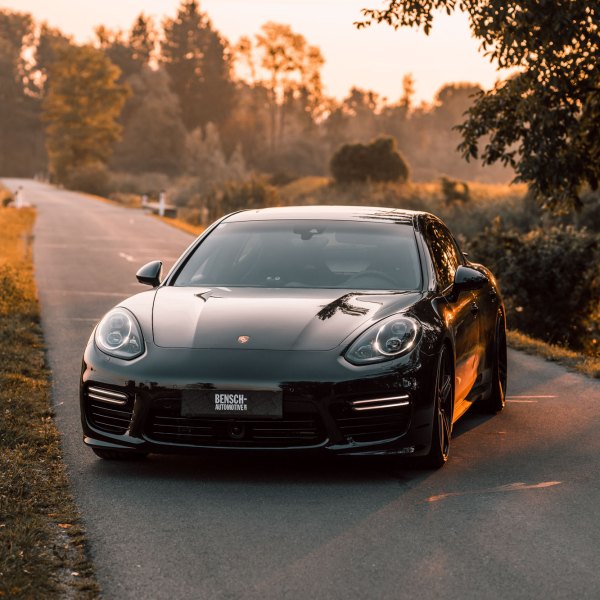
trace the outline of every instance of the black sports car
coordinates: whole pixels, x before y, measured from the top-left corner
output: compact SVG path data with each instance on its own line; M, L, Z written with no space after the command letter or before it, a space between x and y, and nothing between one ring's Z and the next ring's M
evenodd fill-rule
M137 280L154 288L127 299L107 313L92 333L83 358L80 395L84 441L102 458L138 457L150 453L197 452L316 452L363 455L419 455L429 467L441 467L448 458L453 423L475 402L487 411L498 412L504 407L507 374L504 307L496 281L487 268L467 261L447 227L432 214L383 208L310 206L241 211L220 219L191 244L161 283L162 262L152 262L138 270Z

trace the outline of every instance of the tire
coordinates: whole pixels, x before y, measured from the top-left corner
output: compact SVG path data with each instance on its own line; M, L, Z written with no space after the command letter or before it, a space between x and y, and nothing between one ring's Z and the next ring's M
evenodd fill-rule
M147 454L143 453L102 449L92 448L93 452L100 458L104 460L128 461L141 460L146 458Z
M486 399L480 402L480 407L483 412L490 414L495 414L500 412L504 409L506 401L507 375L507 359L506 336L504 320L500 314L496 323L493 349L492 380L490 391Z
M431 447L428 455L424 456L423 463L424 467L430 469L440 469L447 461L449 456L451 439L454 397L454 388L452 378L452 372L451 357L448 349L445 345L439 354L434 395L434 408Z

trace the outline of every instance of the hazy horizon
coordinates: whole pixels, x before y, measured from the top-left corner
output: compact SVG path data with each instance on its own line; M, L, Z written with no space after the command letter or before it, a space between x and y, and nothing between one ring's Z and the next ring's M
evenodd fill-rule
M360 8L380 6L378 0L200 0L200 8L208 14L217 30L233 44L243 35L253 36L265 22L272 21L290 24L295 31L304 35L310 44L319 46L326 60L322 75L326 93L339 98L345 97L353 86L374 91L393 102L400 97L403 75L413 74L416 85L415 101L431 102L435 94L446 82L477 82L485 88L491 87L501 75L478 50L478 43L471 37L466 16L460 13L448 17L444 13L437 16L430 37L411 29L394 30L382 25L359 31L352 24L361 18ZM4 0L0 7L31 13L37 22L44 21L83 42L92 41L94 27L101 24L114 29L129 29L139 12L152 16L158 24L166 17L175 15L179 0L131 0L126 3L110 0L99 3L56 0L51 4L41 0Z

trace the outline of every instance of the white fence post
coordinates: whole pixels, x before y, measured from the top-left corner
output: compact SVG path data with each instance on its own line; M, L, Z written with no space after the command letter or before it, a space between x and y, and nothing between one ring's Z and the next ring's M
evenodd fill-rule
M165 212L166 198L166 193L162 190L159 195L159 216L164 217Z

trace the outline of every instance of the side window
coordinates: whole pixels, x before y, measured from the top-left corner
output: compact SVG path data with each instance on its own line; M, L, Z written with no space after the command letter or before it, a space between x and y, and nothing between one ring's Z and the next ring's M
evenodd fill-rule
M427 238L440 288L444 290L453 283L456 270L462 262L458 249L449 231L439 223L432 221L427 224Z

